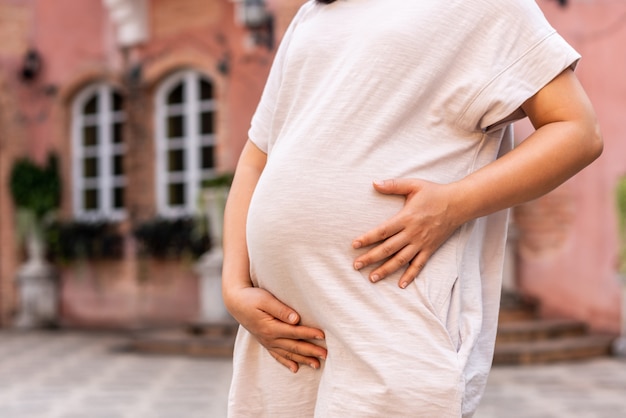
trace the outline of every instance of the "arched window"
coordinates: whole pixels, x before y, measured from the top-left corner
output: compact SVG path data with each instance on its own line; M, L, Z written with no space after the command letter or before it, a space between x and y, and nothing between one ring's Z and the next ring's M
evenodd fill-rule
M124 193L125 183L124 162L125 148L124 129L125 117L123 97L109 85L101 83L88 87L78 94L73 104L73 128L72 132L73 148L73 207L75 217L85 219L120 219L125 216L124 205Z
M189 70L177 73L164 81L157 91L156 100L156 122L157 160L156 171L157 193L157 203L159 214L165 216L181 216L193 213L197 209L198 193L204 180L215 176L215 117L216 103L214 97L213 85L209 79L194 71Z

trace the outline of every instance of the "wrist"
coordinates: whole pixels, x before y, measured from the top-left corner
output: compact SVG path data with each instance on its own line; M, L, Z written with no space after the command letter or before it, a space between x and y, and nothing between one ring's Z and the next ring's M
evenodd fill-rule
M468 187L465 185L463 180L455 182L445 185L448 189L448 195L450 196L448 206L448 212L450 217L450 221L455 227L459 227L465 223L475 218L473 211L475 210L474 206L475 202L472 198L470 193L468 193Z
M243 278L239 280L230 280L223 277L222 284L222 288L223 292L230 294L236 294L239 290L250 288L254 286L249 278Z

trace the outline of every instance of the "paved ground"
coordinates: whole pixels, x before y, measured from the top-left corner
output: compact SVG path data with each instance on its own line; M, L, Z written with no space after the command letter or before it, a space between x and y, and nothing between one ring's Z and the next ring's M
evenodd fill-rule
M231 370L231 362L227 359L217 359L205 360L176 357L143 356L119 351L125 339L118 336L68 333L35 333L21 334L0 332L0 418L168 418L225 417L225 402Z
M220 418L225 416L225 403L232 363L227 359L196 359L172 356L147 356L130 353L120 350L126 340L122 336L63 332L53 333L36 332L20 333L5 331L0 333L0 418ZM534 367L497 367L493 369L485 396L476 418L562 418L566 417L621 418L626 417L626 360L604 358L586 362Z

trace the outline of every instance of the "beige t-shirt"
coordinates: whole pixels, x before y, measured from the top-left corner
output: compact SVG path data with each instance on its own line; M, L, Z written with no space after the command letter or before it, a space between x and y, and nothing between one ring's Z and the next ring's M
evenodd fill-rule
M464 224L433 256L417 279L405 290L398 289L398 273L374 285L367 280L370 269L355 272L352 260L364 250L352 250L351 240L396 214L404 204L402 197L377 194L371 181L393 178L419 178L441 183L454 182L496 159L510 144L508 122L523 116L518 107L567 67L575 65L579 56L550 26L533 0L340 0L328 6L309 1L300 10L283 39L249 133L251 140L269 156L250 206L246 235L254 284L267 290L302 314L302 323L324 329L329 356L320 371L304 368L295 375L276 362L244 328L240 329L234 355L234 373L229 404L230 417L455 417L473 414L482 393L491 363L497 323L507 216L505 211Z

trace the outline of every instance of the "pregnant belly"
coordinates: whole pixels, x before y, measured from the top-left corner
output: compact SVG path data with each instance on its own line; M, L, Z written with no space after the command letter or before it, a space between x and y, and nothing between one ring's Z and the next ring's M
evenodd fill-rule
M372 177L367 174L325 167L322 171L303 164L279 166L268 164L258 184L249 209L247 227L247 237L252 279L256 285L265 289L300 313L304 323L332 330L337 321L357 329L367 329L371 324L359 313L368 312L378 318L406 318L410 328L410 319L427 313L432 316L446 311L445 306L457 276L456 255L456 238L445 243L431 258L422 272L427 275L415 281L409 289L400 290L397 284L402 269L374 285L367 278L372 266L361 271L353 270L353 260L366 249L353 250L352 240L396 214L403 207L404 197L378 194L372 187ZM443 329L439 322L436 326Z
M351 248L352 240L380 223L397 212L402 207L403 197L381 195L373 189L371 176L325 166L321 169L303 164L276 165L268 163L255 191L248 213L247 238L253 277L261 285L279 292L294 285L294 275L316 276L316 280L329 279L323 276L342 274L353 276L352 261L359 253Z

